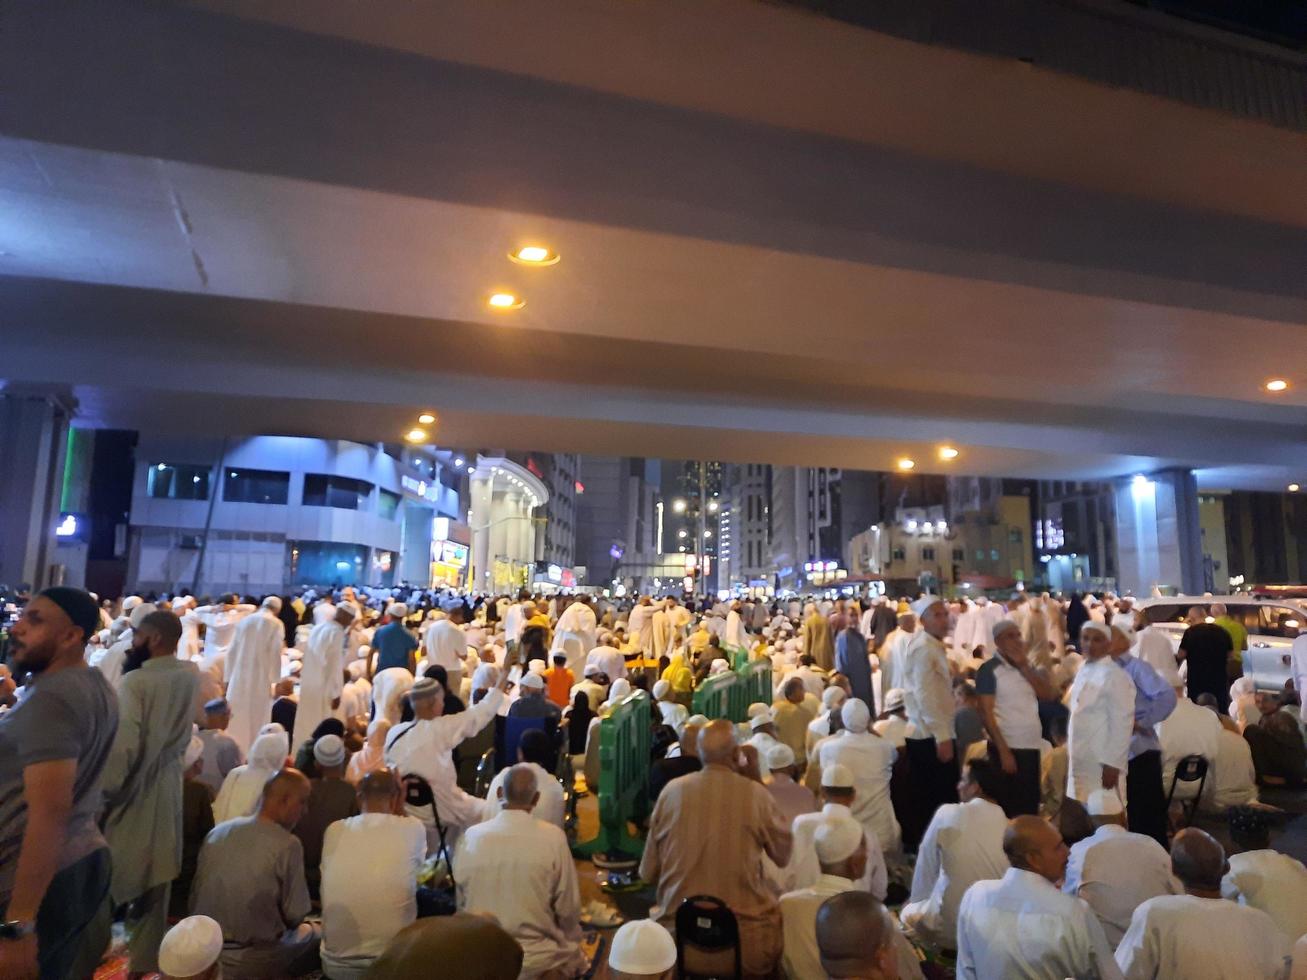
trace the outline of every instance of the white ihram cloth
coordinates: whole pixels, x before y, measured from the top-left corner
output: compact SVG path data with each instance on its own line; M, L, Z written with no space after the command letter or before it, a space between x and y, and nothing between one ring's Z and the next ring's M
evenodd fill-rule
M1281 980L1289 970L1291 943L1266 913L1221 899L1201 898L1189 894L1151 898L1136 910L1129 929L1116 951L1116 960L1127 980L1171 980Z
M431 785L442 823L451 828L467 828L486 818L494 809L488 801L470 796L459 787L452 757L453 749L466 738L481 731L495 716L504 698L503 691L495 687L477 704L457 714L398 724L388 734L384 753L386 763L403 775L418 774ZM430 806L420 809L408 808L407 813L420 819L430 828L436 826Z
M975 881L1001 879L1010 866L1001 844L1009 820L1000 807L984 799L977 798L965 803L943 805L936 810L922 840L915 865L909 902L903 906L899 916L905 928L928 944L954 949L957 941L957 915L964 894Z
M878 840L881 850L889 854L901 850L901 831L890 800L889 782L897 751L891 742L872 732L855 733L846 729L822 741L816 748L815 752L820 769L824 770L836 764L846 765L853 774L856 793L851 809L854 817Z
M1102 926L1109 943L1115 948L1127 931L1136 908L1151 897L1182 894L1184 889L1172 874L1169 853L1153 838L1130 832L1118 825L1107 824L1098 828L1093 835L1075 844L1070 851L1063 887L1065 893L1076 896L1088 903Z
M449 675L452 687L457 674L460 679L464 666L464 659L467 653L467 637L463 628L447 619L441 619L432 623L428 629L425 638L426 661L444 667Z
M242 753L247 753L262 726L269 721L273 700L272 689L280 677L285 634L282 622L265 608L239 621L225 660L224 668L227 685L227 697L231 710L231 720L226 732L240 745Z
M405 667L391 667L378 672L373 679L372 698L373 718L384 718L390 722L392 726L400 723L403 709L403 698L414 685L415 681L414 675Z
M314 626L309 638L308 648L304 653L300 678L299 699L292 740L293 750L312 737L314 731L321 722L330 717L343 718L343 713L333 708L331 702L339 698L343 689L345 631L336 620Z
M611 682L628 676L625 658L622 652L614 647L606 645L602 645L590 650L585 659L585 665L596 664Z
M822 876L815 845L815 833L826 819L854 816L848 806L827 802L819 813L801 814L795 818L792 829L793 843L790 862L784 867L776 870L775 877L783 892L815 886ZM886 897L888 877L882 850L877 839L864 828L864 839L867 851L867 865L863 876L851 886L857 890L868 892L881 901Z
M1098 920L1085 902L1064 894L1039 874L1010 867L1001 880L976 882L965 894L959 912L957 974L958 980L1064 980L1070 976L1082 980L1120 980L1121 974Z
M504 810L488 821L466 830L453 858L458 882L458 906L461 911L491 910L501 926L519 943L524 953L520 978L534 978L553 969L569 977L583 973L587 962L580 948L580 894L575 865L563 830L520 810Z
M551 656L556 653L563 652L568 656L567 667L575 673L581 671L587 653L596 647L597 620L593 609L584 603L574 602L566 608L557 621L550 651ZM610 676L610 680L617 679Z
M1286 936L1293 937L1307 934L1307 870L1301 862L1287 855L1271 850L1256 850L1229 856L1229 870L1221 881L1222 895L1243 905L1267 912Z
M1103 657L1096 661L1087 660L1077 673L1068 698L1069 709L1068 774L1067 794L1085 804L1091 792L1102 787L1102 766L1107 765L1120 770L1117 791L1124 805L1129 745L1134 722L1135 686L1128 673L1110 657Z

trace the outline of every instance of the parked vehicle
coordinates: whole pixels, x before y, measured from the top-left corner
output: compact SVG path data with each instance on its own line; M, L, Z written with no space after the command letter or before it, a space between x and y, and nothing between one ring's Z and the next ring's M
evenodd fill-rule
M1208 608L1215 603L1224 603L1231 617L1242 623L1247 631L1247 649L1243 651L1243 673L1253 679L1258 690L1281 690L1292 675L1291 647L1299 632L1307 632L1307 598L1262 598L1246 595L1197 597L1179 596L1152 598L1139 603L1149 622L1167 634L1177 650L1187 625L1185 618L1189 609L1196 605Z

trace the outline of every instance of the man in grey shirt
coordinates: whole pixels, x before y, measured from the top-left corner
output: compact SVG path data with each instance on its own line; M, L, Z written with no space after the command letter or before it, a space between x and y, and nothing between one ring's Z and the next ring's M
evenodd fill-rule
M117 699L101 672L84 664L85 642L100 626L99 606L89 594L76 588L49 588L28 603L10 635L11 665L16 676L31 674L23 699L0 718L0 976L37 975L82 980L92 975L108 942L108 917L98 915L107 904L110 876L109 851L95 821L101 801L101 777L118 725Z
M303 847L291 831L303 815L312 788L308 779L297 770L288 768L278 772L267 782L257 814L229 820L212 829L200 851L192 893L191 913L210 916L222 926L224 947L220 962L225 976L252 979L303 975L317 968L321 925L303 922L311 907L305 877Z

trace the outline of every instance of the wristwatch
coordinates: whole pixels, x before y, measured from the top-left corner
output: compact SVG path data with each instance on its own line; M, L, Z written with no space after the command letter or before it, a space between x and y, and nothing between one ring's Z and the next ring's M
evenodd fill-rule
M0 940L21 940L34 934L36 927L35 920L9 920L0 922Z

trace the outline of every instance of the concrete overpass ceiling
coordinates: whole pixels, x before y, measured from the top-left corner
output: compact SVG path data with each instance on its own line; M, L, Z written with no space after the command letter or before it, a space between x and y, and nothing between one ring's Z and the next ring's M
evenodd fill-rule
M652 4L430 4L336 5L238 2L189 6L15 3L1 40L0 206L0 378L75 385L94 424L191 424L219 432L279 431L393 440L416 408L437 407L446 444L678 455L884 468L909 453L925 468L938 441L969 445L966 473L1103 476L1171 464L1211 468L1214 480L1274 489L1304 476L1307 411L1307 298L1307 136L1005 62L917 45L747 0ZM564 255L550 270L513 267L504 253L527 240L542 240ZM484 297L506 287L528 301L512 315L487 310ZM1267 396L1260 383L1281 373L1295 383L1284 395Z

